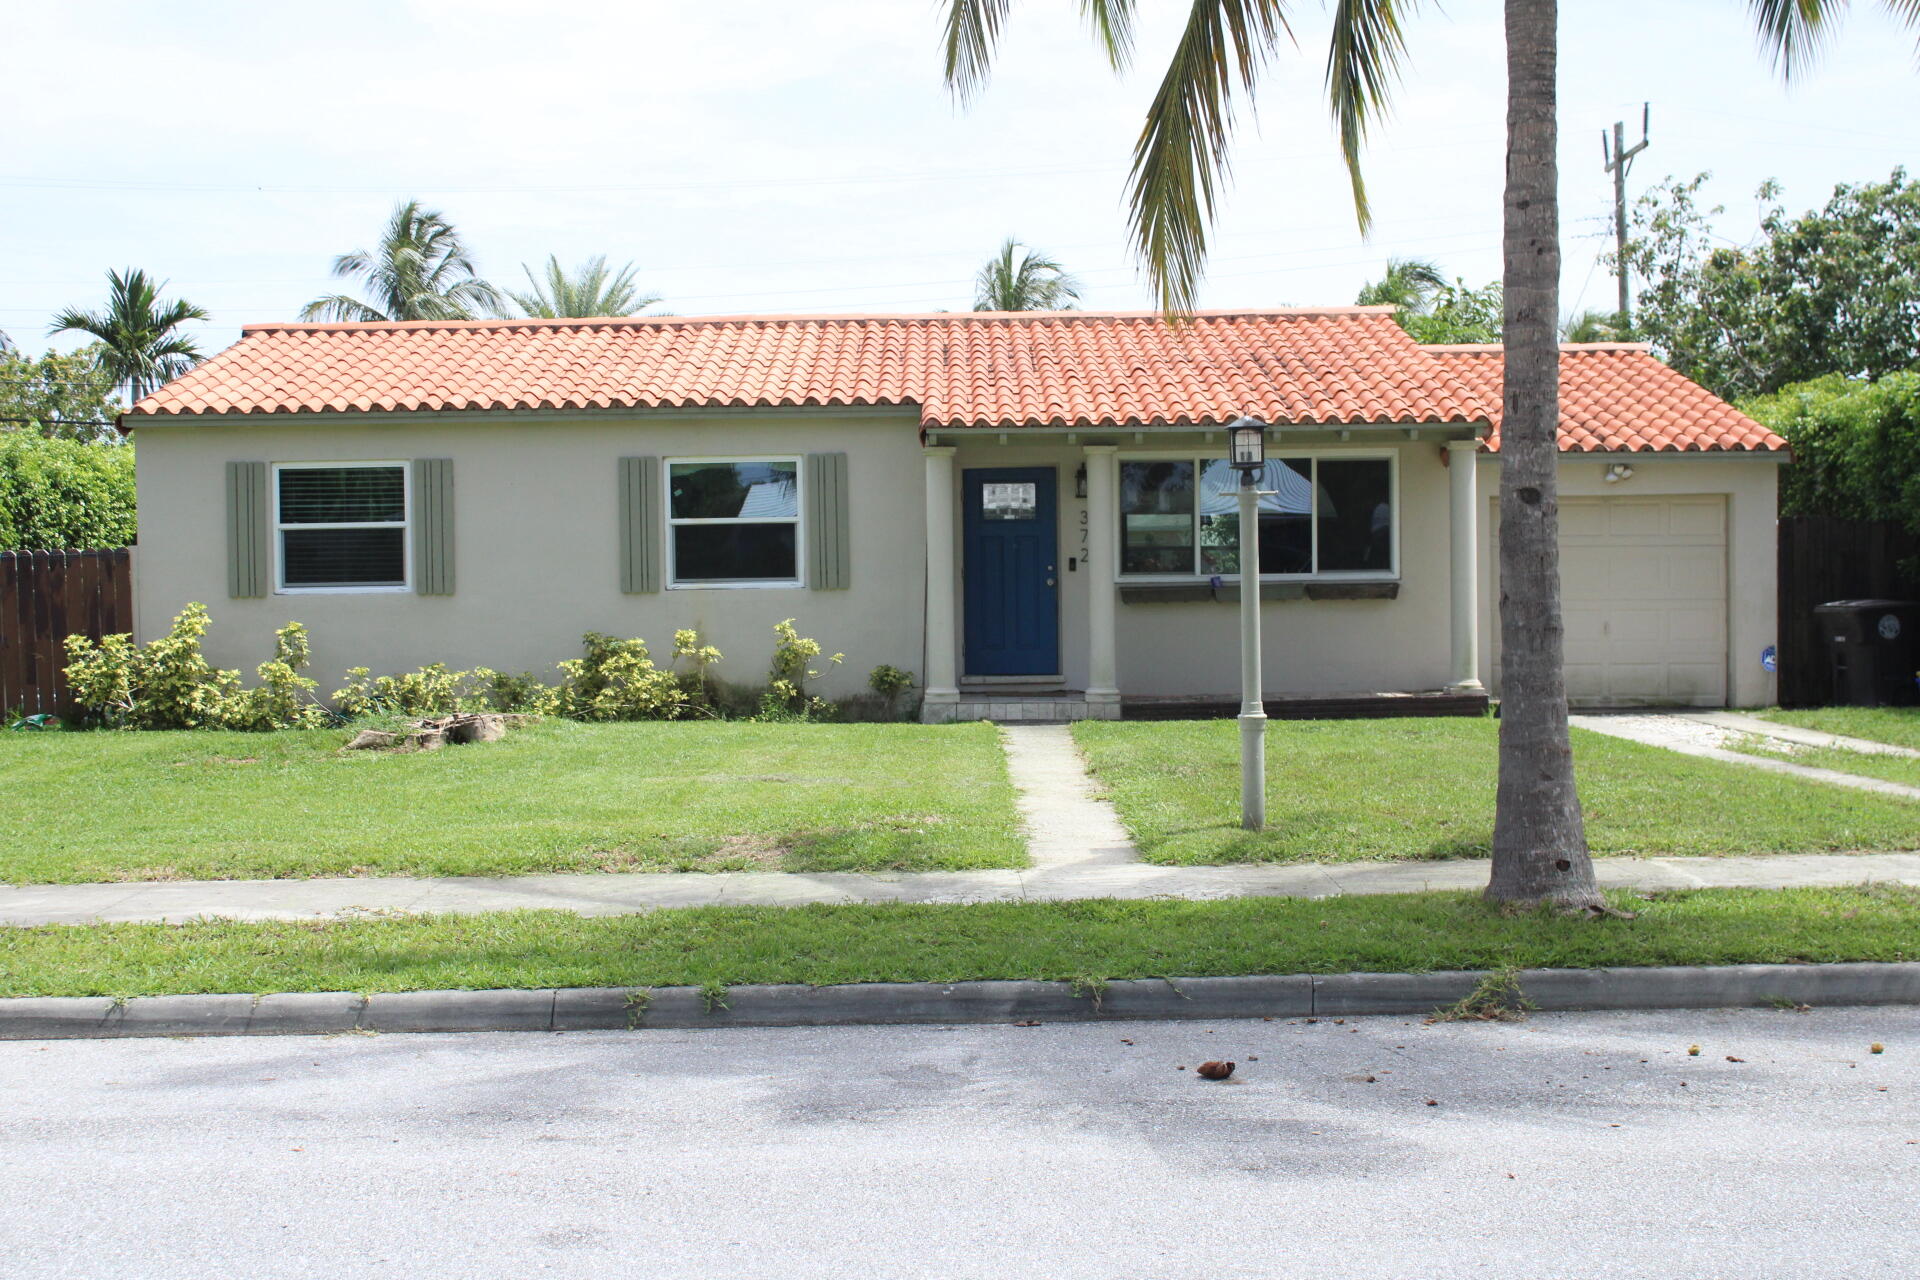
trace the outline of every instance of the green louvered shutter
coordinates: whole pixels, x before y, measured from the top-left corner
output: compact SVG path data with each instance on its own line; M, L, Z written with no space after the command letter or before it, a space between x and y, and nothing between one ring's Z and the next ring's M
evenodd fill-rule
M269 498L266 462L256 461L231 461L226 464L229 593L232 598L253 598L267 596L269 588Z
M453 463L451 459L416 459L413 464L413 526L416 594L425 595L452 595L454 591L454 506Z
M623 594L657 593L661 587L660 482L659 459L655 457L624 457L619 459L618 478L618 522L621 586Z
M810 584L814 589L829 590L849 588L851 578L851 561L848 478L848 456L845 452L807 454L808 524L809 559L811 571Z

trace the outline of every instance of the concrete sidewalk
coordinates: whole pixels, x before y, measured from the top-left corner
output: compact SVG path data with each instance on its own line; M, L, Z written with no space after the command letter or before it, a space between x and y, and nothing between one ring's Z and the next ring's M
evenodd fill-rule
M293 919L389 912L469 914L516 909L551 909L592 916L628 914L663 908L720 905L792 906L814 903L935 903L1152 898L1217 899L1254 896L1319 897L1483 888L1490 868L1484 859L1429 862L1314 864L1200 867L1088 863L1014 870L877 874L717 873L634 873L426 879L400 877L0 886L0 927L130 921L181 922L198 918ZM1920 885L1920 853L1706 858L1596 859L1601 886L1653 890L1707 887L1783 888L1880 882Z

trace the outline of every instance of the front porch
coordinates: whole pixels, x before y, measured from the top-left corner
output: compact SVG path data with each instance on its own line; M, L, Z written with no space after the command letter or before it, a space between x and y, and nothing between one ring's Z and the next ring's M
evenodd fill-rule
M1226 529L1211 495L1212 462L1225 453L1222 431L1165 428L1145 431L929 431L923 447L927 560L924 722L986 719L1019 722L1209 717L1237 712L1237 630L1231 610L1238 597L1237 530ZM1481 664L1476 455L1484 424L1373 424L1336 428L1270 428L1269 454L1300 484L1262 509L1263 564L1269 537L1290 535L1303 561L1261 578L1267 617L1265 697L1275 718L1482 714L1488 704ZM1143 515L1140 491L1148 468L1182 468L1184 505ZM1372 465L1381 501L1341 486L1357 465ZM1338 563L1334 551L1369 556L1363 567ZM1355 519L1371 542L1356 551Z

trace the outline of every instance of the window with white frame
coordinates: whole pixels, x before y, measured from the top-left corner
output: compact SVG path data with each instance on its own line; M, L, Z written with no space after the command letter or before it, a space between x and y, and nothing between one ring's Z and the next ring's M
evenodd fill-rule
M674 585L738 586L799 584L800 528L799 462L798 458L669 460L667 468L670 561Z
M275 464L274 514L278 552L278 588L284 592L405 590L408 586L408 467L402 462L363 463Z
M1396 486L1392 456L1270 457L1259 480L1258 531L1262 578L1336 575L1387 577L1395 575ZM1120 462L1121 575L1138 577L1236 576L1239 571L1239 475L1224 459L1192 458L1124 459Z

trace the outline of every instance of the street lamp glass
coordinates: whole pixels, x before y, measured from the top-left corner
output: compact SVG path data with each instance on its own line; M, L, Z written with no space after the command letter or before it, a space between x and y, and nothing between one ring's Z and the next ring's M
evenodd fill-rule
M1229 428L1229 440L1230 462L1234 468L1244 471L1256 471L1264 468L1264 436L1265 424L1255 419L1243 418Z

